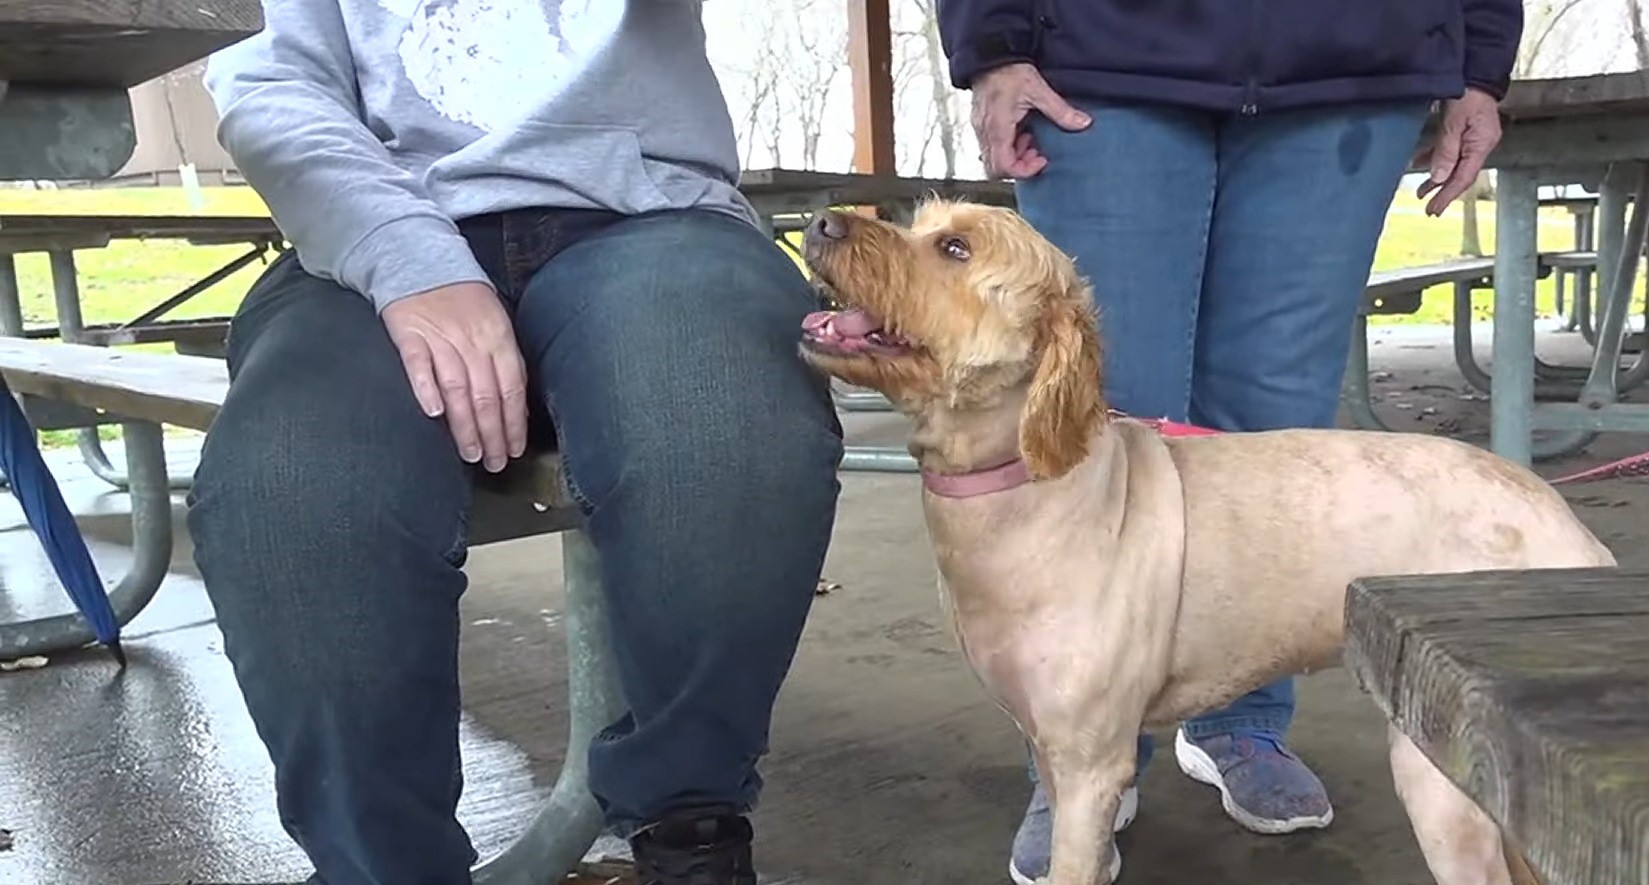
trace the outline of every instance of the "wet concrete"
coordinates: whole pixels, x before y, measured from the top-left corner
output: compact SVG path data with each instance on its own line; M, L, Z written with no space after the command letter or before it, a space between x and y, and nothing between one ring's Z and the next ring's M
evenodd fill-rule
M848 475L827 574L841 589L818 599L794 673L778 705L765 804L757 814L759 862L770 874L815 883L1001 883L1009 840L1026 794L1020 743L1010 724L983 696L942 625L912 476ZM269 764L241 704L183 537L160 597L127 631L133 667L122 676L97 652L57 656L44 669L0 674L0 827L14 831L15 846L0 852L2 885L146 885L150 883L298 881L308 866L281 830L273 805ZM1295 746L1320 772L1336 800L1337 820L1326 832L1282 838L1247 835L1221 815L1214 791L1186 780L1162 754L1145 777L1142 815L1124 839L1125 883L1238 882L1418 885L1429 882L1385 771L1381 717L1342 672L1302 679ZM466 695L464 821L484 854L498 850L525 824L553 781L566 737L557 540L539 537L481 549L472 555L461 664ZM1487 402L1464 392L1443 334L1434 329L1376 332L1379 409L1396 427L1486 440ZM0 497L0 617L56 612L67 606L13 501ZM51 459L105 574L117 574L128 555L124 496L110 491L63 452ZM1637 484L1615 482L1576 487L1570 500L1626 563L1649 564L1642 542L1648 499ZM853 442L902 442L897 418L856 414L848 422ZM1571 462L1542 469L1553 473L1649 447L1649 438L1613 437ZM1547 356L1575 355L1575 335L1542 338ZM182 471L193 461L187 442L170 444Z

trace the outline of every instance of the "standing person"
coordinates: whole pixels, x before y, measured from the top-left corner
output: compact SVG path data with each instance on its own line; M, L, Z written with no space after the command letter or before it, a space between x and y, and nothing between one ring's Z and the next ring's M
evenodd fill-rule
M799 271L761 231L740 192L734 129L707 56L699 0L265 0L266 29L211 59L206 82L221 115L220 139L296 249L267 270L240 307L229 334L230 391L205 443L188 511L195 552L241 692L273 762L280 818L326 885L468 885L476 853L455 815L461 789L457 648L472 467L496 471L527 448L529 418L552 419L568 475L598 555L627 713L589 747L590 786L613 827L630 837L643 885L756 885L746 813L757 798L773 703L796 650L832 529L842 440L826 386L796 355L798 327L817 301Z
M988 173L1014 178L1020 211L1092 279L1106 335L1105 370L1109 400L1123 411L1235 431L1332 426L1355 314L1388 208L1434 100L1443 101L1442 132L1419 193L1434 216L1469 187L1501 135L1497 107L1508 85L1522 28L1520 0L1406 0L1361 4L1297 0L1195 0L1154 4L1113 0L940 0L938 15L953 84L972 91L974 124ZM1329 825L1334 812L1323 784L1285 742L1295 705L1292 680L1281 681L1181 725L1174 744L1181 771L1218 789L1225 812L1250 831L1274 834ZM1048 871L1050 832L1048 800L1032 764L1033 796L1015 838L1010 871L1025 884ZM1118 830L1133 818L1139 797L1131 789L1116 823ZM1150 736L1141 736L1141 770L1152 754Z

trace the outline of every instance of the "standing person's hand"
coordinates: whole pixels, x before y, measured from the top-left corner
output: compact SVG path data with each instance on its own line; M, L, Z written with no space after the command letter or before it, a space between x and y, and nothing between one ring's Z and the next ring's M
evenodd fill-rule
M1089 116L1069 104L1050 87L1032 64L1016 63L991 69L975 78L971 85L972 101L972 121L987 176L1021 179L1034 176L1047 166L1047 160L1036 148L1030 133L1022 128L1025 118L1032 110L1040 112L1055 124L1068 131L1082 130L1093 122Z
M481 462L494 473L525 451L527 432L525 369L508 315L491 287L478 283L459 283L403 298L385 307L380 315L399 353L419 405L430 417L444 416L462 458L469 463Z
M1441 124L1435 144L1422 156L1430 171L1430 177L1417 188L1416 197L1422 199L1435 191L1425 208L1427 215L1438 216L1476 181L1489 155L1499 143L1502 133L1497 99L1485 92L1469 86L1461 98L1445 102Z

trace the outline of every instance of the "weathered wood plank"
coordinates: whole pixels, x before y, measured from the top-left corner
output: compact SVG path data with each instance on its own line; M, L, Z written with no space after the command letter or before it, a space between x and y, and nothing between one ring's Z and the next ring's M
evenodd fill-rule
M854 113L854 150L852 168L858 173L896 175L891 25L889 0L847 0L849 28L848 50Z
M1494 258L1461 258L1427 265L1370 272L1364 296L1374 297L1411 292L1440 284L1464 280L1471 280L1494 275Z
M927 179L892 176L777 169L743 171L739 188L762 212L773 214L811 211L827 205L877 206L896 203L907 203L935 195L1003 206L1015 206L1013 187L1009 182L966 179Z
M0 337L0 371L14 392L30 394L130 418L206 431L221 405L229 385L225 362L204 358Z
M169 72L260 31L264 24L259 0L0 0L0 80L22 83L127 88Z
M1641 885L1649 880L1649 572L1612 569L1559 569L1361 579L1348 588L1346 663L1395 724L1509 832L1548 885Z
M1636 71L1581 77L1521 80L1513 83L1501 105L1501 112L1514 121L1547 117L1575 115L1607 115L1625 113L1649 113L1649 72Z
M217 359L0 337L0 372L12 391L101 411L120 418L148 421L203 431L209 429L229 390L226 363ZM472 543L480 544L566 529L577 522L577 506L568 496L557 454L547 451L515 461L502 474L490 475L478 470L475 506L470 527Z
M7 245L13 243L44 244L59 241L70 244L100 240L105 243L110 239L168 239L185 240L198 245L216 245L282 241L282 234L273 220L263 216L126 216L104 215L0 215L0 252L25 250Z

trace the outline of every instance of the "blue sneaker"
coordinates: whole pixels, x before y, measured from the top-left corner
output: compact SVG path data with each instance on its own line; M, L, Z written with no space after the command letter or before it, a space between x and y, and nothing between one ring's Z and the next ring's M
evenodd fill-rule
M1034 885L1046 881L1051 861L1052 810L1046 793L1039 779L1035 784L1027 809L1013 841L1009 870L1010 877L1016 885ZM1131 786L1123 795L1114 824L1114 832L1121 832L1132 823L1138 812L1139 797L1137 787ZM1110 869L1113 883L1121 871L1120 850L1113 850Z
M1181 728L1175 736L1175 757L1183 774L1219 790L1225 813L1246 829L1259 834L1285 834L1303 829L1328 827L1333 818L1333 810L1325 788L1316 775L1287 748L1280 736L1270 732L1242 731L1191 740Z

